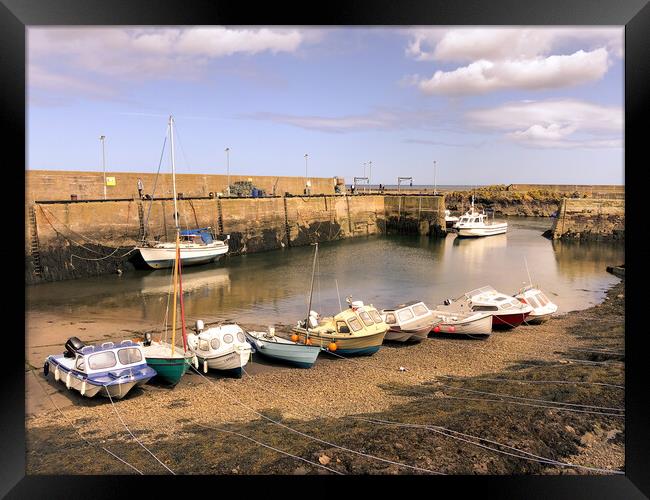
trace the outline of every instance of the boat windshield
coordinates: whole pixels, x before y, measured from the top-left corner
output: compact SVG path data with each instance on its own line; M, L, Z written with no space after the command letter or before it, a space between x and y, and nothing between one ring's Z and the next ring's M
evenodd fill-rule
M537 298L543 306L547 305L550 302L548 298L541 292L540 291L537 295Z
M539 308L540 306L540 305L537 300L534 296L531 296L527 298L527 302L534 308Z
M360 322L357 318L352 318L348 321L350 326L354 332L361 330L363 328Z
M114 351L105 351L90 356L88 360L88 364L89 368L93 370L97 370L106 369L114 367L117 363Z
M372 308L369 312L375 323L380 323L383 321L381 317L377 311L373 309Z
M128 365L133 363L137 363L142 361L142 355L141 351L137 348L127 348L118 350L118 358L121 364Z
M364 311L360 311L359 314L360 317L366 326L373 326L374 323L372 319L368 313Z
M416 316L422 316L428 313L428 311L427 307L423 304L417 304L412 307L412 309Z
M471 291L466 294L468 297L472 297L484 293L492 292L496 292L496 291L493 287L489 286L485 286L478 289L475 289Z
M402 310L398 312L398 317L400 321L404 322L409 320L413 318L414 317L413 312L409 309L408 308Z

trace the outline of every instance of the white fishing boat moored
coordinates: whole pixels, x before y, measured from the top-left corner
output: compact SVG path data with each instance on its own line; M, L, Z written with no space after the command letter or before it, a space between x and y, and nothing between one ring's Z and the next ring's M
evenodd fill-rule
M55 380L64 383L68 389L75 390L85 397L93 397L98 394L107 397L121 399L134 387L145 384L156 375L156 371L147 365L141 347L129 340L125 340L118 344L111 342L106 342L98 346L86 345L76 337L71 337L65 344L65 353L57 355L51 355L46 358L44 366L44 376L48 376L49 372L53 372Z
M269 328L269 332L251 331L245 331L246 337L257 353L269 358L289 363L302 368L310 368L315 362L318 356L321 351L321 347L316 345L309 345L276 336L273 328Z
M514 296L518 300L523 303L531 306L533 310L526 319L526 323L536 324L540 324L548 320L551 316L557 312L558 307L555 303L551 302L543 292L533 285L528 285L519 290Z
M492 315L487 313L458 310L452 306L440 305L431 311L438 322L431 331L433 333L451 333L455 334L488 337L492 332Z
M475 211L474 206L474 196L472 196L471 209L463 215L453 227L457 232L459 237L479 237L496 235L506 233L508 225L507 222L500 222L490 221L487 214Z
M398 341L400 342L411 341L420 342L426 338L433 327L436 321L432 313L424 303L420 301L413 301L405 304L401 304L391 309L383 309L381 312L382 319L389 325L389 329L385 336L386 340Z
M196 326L196 333L191 333L187 335L188 346L197 357L200 366L206 374L209 368L241 376L243 367L247 364L251 356L252 350L241 327L236 324L226 324L204 329L203 321L197 319Z
M445 217L446 227L451 227L459 221L459 217L451 215L451 211L447 209L445 211Z

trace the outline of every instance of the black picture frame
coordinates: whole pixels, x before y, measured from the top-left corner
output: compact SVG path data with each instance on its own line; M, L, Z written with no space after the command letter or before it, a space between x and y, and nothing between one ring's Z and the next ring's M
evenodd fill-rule
M253 8L247 3L234 1L88 0L2 0L0 7L0 57L3 148L12 152L11 174L19 181L22 175L17 164L26 164L26 104L25 99L26 27L41 25L435 25L625 25L625 123L626 269L626 345L626 472L625 476L494 476L336 478L328 477L266 477L250 482L250 478L225 477L182 478L187 495L205 495L205 482L218 480L220 485L249 488L251 484L269 489L291 480L291 491L312 487L316 481L333 492L361 479L364 487L383 490L390 485L425 487L432 496L443 485L453 488L454 496L465 495L469 489L482 496L505 498L642 498L650 495L649 454L649 392L645 384L643 368L647 351L643 347L645 332L638 314L643 311L641 284L645 276L643 238L639 219L642 212L644 163L642 143L646 140L650 65L650 7L647 0L608 1L602 0L551 0L528 2L517 0L414 1L364 0L293 4L261 3ZM146 484L149 494L170 489L172 477L57 476L25 476L25 382L18 349L20 325L24 325L24 298L13 292L13 304L4 311L14 315L5 330L6 355L12 359L3 364L2 415L2 452L0 456L0 494L13 498L101 498L131 491L139 484ZM12 211L6 209L9 235L24 233ZM2 254L15 265L19 245ZM25 206L19 189L8 193Z

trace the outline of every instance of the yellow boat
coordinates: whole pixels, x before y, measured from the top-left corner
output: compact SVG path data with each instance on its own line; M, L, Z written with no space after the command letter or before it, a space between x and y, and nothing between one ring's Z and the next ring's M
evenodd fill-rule
M384 322L376 308L372 305L366 306L360 301L351 302L348 298L350 306L333 317L325 317L318 320L318 316L314 311L310 311L310 316L291 330L297 335L299 342L317 345L326 350L342 354L365 355L370 355L378 351L389 328L388 324ZM307 324L311 326L306 328Z

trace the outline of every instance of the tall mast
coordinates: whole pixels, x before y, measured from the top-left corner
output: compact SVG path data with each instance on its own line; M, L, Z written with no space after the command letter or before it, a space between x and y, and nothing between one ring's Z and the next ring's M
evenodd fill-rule
M173 117L174 116L170 115L169 120L170 133L171 151L172 174L173 188L174 210L174 215L175 225L178 233L179 227L178 219L177 198L176 182L175 173L174 138L173 129Z
M310 289L309 304L308 309L306 329L308 333L309 325L309 320L311 309L313 290L314 277L315 271L316 263L318 248L318 242L316 242L315 245L315 251L313 265L311 281Z

